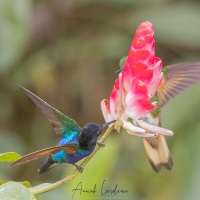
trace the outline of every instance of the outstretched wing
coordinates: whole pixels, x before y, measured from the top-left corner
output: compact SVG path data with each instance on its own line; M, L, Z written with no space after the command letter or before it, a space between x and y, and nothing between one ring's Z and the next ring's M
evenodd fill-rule
M59 135L60 133L63 137L65 136L69 133L74 132L79 132L80 128L76 122L72 119L62 113L48 104L37 96L28 90L23 87L20 86L20 87L25 94L38 106L45 115L49 121L54 127L55 132Z
M77 149L78 148L76 144L72 143L74 144L70 144L61 146L56 146L44 149L34 152L33 152L22 157L17 160L10 165L12 166L19 165L25 163L35 160L36 160L46 155L51 154L52 154L61 150L65 150L67 154L73 154Z
M195 83L200 80L200 62L183 62L185 63L180 63L169 66L163 68L164 76L163 81L159 88L158 89L158 95L161 107L162 106L163 106L172 98L181 92Z

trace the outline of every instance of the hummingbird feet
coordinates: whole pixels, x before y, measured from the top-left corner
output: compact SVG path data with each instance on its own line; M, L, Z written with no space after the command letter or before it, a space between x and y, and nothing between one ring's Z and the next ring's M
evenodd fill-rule
M73 164L72 165L76 167L79 172L82 173L84 169L84 168L80 166L75 163Z
M97 145L98 143L99 147L103 147L101 148L105 147L106 142L103 142L103 143L99 141L97 141Z

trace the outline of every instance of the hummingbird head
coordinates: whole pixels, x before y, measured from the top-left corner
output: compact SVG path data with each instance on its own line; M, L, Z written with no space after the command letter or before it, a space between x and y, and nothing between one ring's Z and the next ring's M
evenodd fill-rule
M115 120L104 124L98 125L100 124L89 123L84 126L80 131L78 135L78 140L81 148L85 149L89 149L94 148L98 139L98 137L101 133L103 129L104 128L110 124L114 122L115 122Z

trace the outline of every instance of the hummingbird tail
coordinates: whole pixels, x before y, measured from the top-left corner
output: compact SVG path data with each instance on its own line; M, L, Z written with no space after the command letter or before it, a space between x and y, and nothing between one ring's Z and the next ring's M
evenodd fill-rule
M143 139L144 146L147 154L147 156L153 169L157 172L159 172L163 166L169 170L171 170L173 165L173 160L172 160L170 152L164 136L162 135L160 135L156 138L148 138Z
M38 173L40 173L40 174L45 172L49 170L54 167L57 163L52 159L51 155L47 155L49 156L45 156L41 161L38 169Z

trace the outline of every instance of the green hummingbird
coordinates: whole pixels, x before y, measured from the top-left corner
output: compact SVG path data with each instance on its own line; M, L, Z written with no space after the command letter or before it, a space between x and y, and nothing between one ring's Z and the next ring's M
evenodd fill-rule
M171 99L180 93L200 80L200 62L183 62L172 65L168 66L162 68L163 74L163 79L161 84L158 89L156 94L151 100L153 103L154 101L158 102L156 109L155 109L142 118L143 120L152 125L161 126L161 108ZM173 163L172 157L164 136L159 134L156 138L143 138L143 141L146 153L152 167L158 173L162 168L162 166L170 170L172 169ZM125 57L120 60L120 69L115 72L119 72L123 70L123 66L126 60Z

